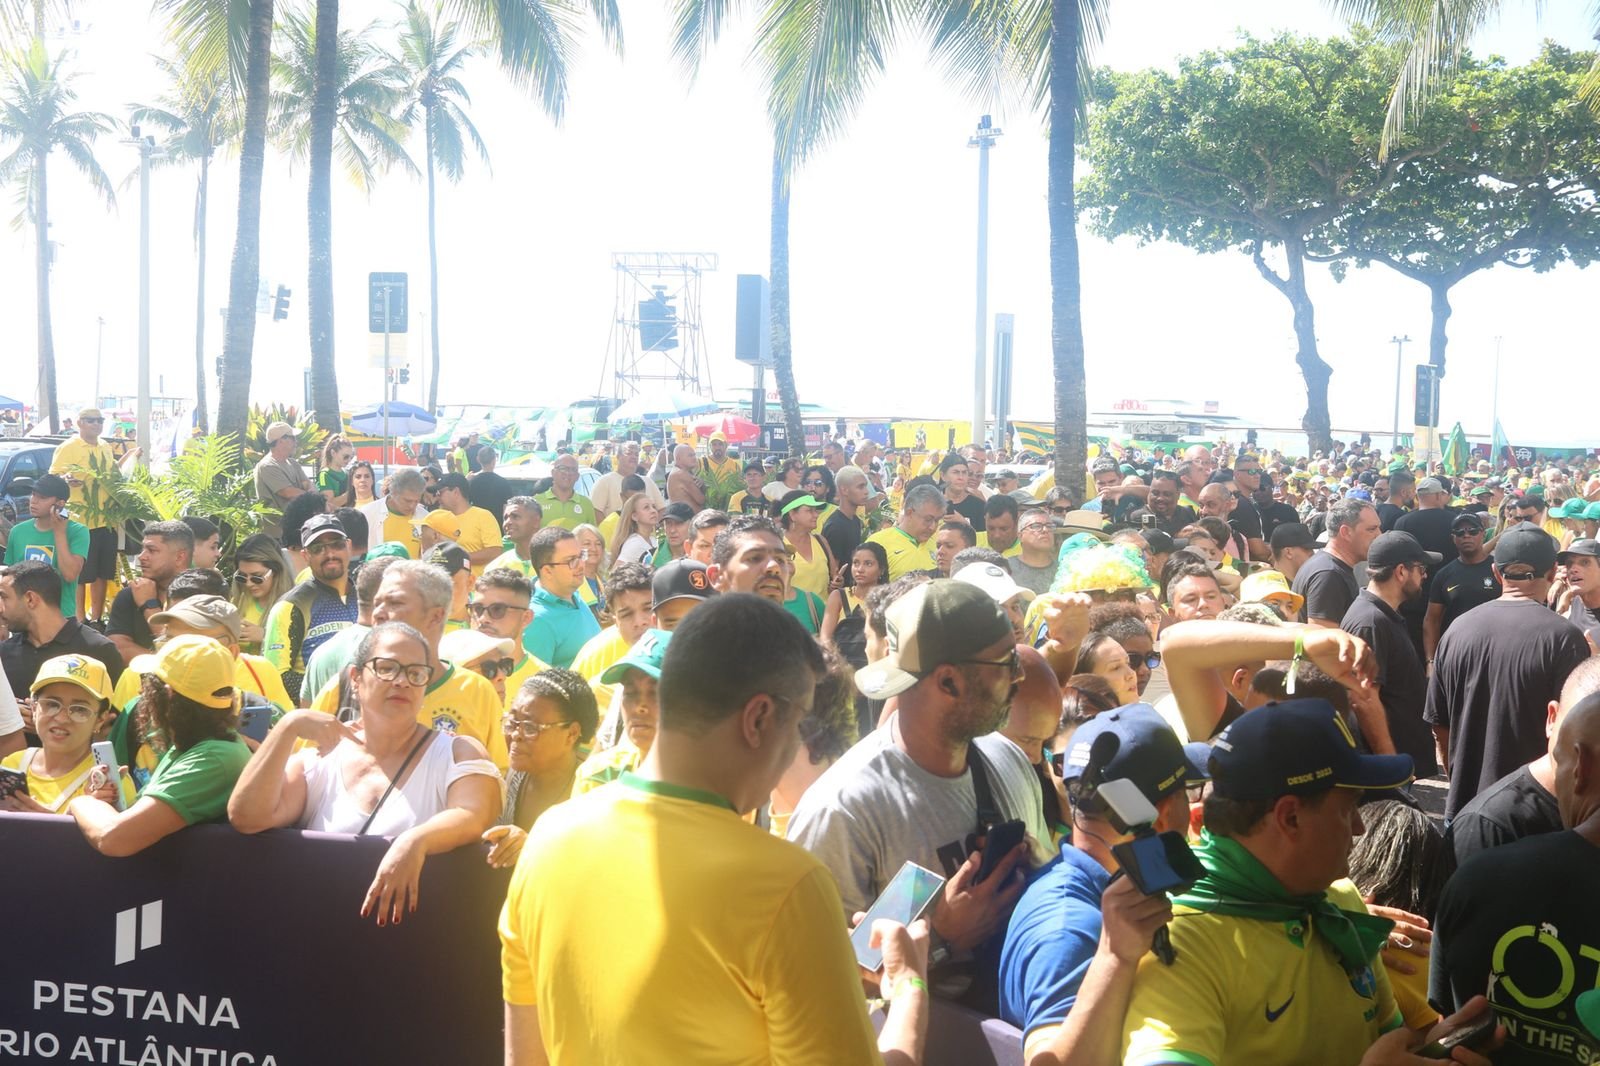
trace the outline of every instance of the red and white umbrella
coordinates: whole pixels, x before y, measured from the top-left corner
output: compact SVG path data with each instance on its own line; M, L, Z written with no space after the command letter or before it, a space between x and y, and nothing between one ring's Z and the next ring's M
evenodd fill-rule
M700 419L693 423L692 427L697 436L704 438L720 432L729 443L744 443L755 440L760 435L760 427L747 419L737 415L720 414Z

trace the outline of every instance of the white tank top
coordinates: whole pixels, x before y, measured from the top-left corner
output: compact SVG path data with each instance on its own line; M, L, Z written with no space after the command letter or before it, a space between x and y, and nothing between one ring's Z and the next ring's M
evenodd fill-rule
M413 761L404 784L389 795L367 831L368 835L391 837L417 826L445 808L448 788L458 779L478 773L501 779L490 761L477 759L456 763L453 754L454 735L440 732ZM358 749L350 741L343 741L326 756L319 756L315 748L304 752L307 795L301 828L328 833L357 834L373 812L361 809L344 785L344 767Z

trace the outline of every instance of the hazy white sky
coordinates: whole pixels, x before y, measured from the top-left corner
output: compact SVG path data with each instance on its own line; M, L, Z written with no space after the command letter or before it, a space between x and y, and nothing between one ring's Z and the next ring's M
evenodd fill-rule
M440 402L559 404L596 392L614 316L613 251L705 251L721 256L704 289L703 321L716 395L750 386L750 371L732 359L735 274L767 272L770 144L743 27L733 30L692 85L669 59L664 5L625 0L626 58L615 58L591 34L573 74L569 112L557 128L486 59L467 72L475 119L490 147L493 171L474 165L460 186L441 186L439 214L444 367ZM970 417L977 153L965 144L983 108L950 88L914 41L903 47L845 135L795 177L791 234L795 365L802 399L852 412ZM1240 253L1200 257L1176 246L1104 242L1084 235L1082 262L1090 408L1125 397L1176 395L1221 401L1222 413L1296 425L1305 407L1287 304ZM1572 420L1550 419L1548 384L1597 353L1591 311L1600 276L1565 267L1541 276L1499 267L1457 287L1442 419L1488 433L1496 336L1504 338L1500 418L1513 440L1579 432ZM135 391L138 197L131 185L108 214L62 159L52 163L53 234L61 244L53 300L61 401L68 410L94 392L97 316L105 317L101 394ZM990 311L1016 314L1015 417L1050 417L1049 300L1045 135L1038 115L995 112L1005 133L992 155ZM1312 273L1322 354L1334 367L1331 402L1335 427L1386 428L1392 418L1395 334L1409 334L1404 408L1410 408L1409 365L1425 354L1427 290L1379 267L1337 284L1320 268ZM375 269L411 272L413 331L422 329L427 268L424 185L394 172L367 198L336 176L334 206L340 396L347 408L378 399L381 371L367 369L366 275ZM1136 0L1113 5L1114 25L1100 61L1122 69L1172 64L1177 56L1230 42L1237 30L1330 33L1339 29L1315 0ZM299 402L307 357L305 169L273 154L266 169L262 277L294 290L288 321L258 317L253 398ZM195 175L169 167L153 183L153 367L169 395L193 395L194 251L190 233ZM74 50L82 106L119 115L162 89L148 54L161 48L160 28L142 0L86 0L78 33L52 43ZM36 380L31 238L27 232L0 230L0 291L11 330L0 364L0 393L32 399ZM1525 3L1477 45L1520 62L1547 36L1575 48L1593 46L1583 4L1548 5L1538 20ZM208 363L220 350L218 309L225 301L236 197L233 161L214 168L208 279ZM343 0L344 25L392 24L400 8L386 0ZM108 137L97 151L118 180L137 166L135 150ZM419 399L416 370L402 398Z

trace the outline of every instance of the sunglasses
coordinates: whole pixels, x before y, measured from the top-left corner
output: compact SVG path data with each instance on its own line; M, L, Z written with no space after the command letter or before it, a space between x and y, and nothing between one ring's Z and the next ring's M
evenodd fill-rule
M79 420L80 424L85 423L92 423L99 424L104 422L104 418L86 417Z
M518 606L504 603L491 604L480 602L468 602L467 609L472 618L480 618L486 615L496 621L503 619L508 611L522 611L527 610L527 605Z
M272 578L271 573L265 574L249 573L238 571L234 575L234 581L238 583L248 583L252 585L257 585L264 584Z
M1160 666L1162 660L1159 652L1153 651L1146 654L1128 652L1128 665L1137 671L1142 664L1152 670Z
M515 661L508 657L503 659L481 661L475 665L474 669L487 680L493 681L502 676L508 677L515 671Z
M1506 581L1521 582L1533 580L1538 576L1536 572L1532 570L1515 572L1503 571L1501 573L1502 578Z

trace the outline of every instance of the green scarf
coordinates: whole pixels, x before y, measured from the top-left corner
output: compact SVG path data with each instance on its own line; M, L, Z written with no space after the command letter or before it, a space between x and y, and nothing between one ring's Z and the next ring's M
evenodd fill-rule
M1328 900L1325 893L1302 896L1289 895L1280 883L1250 852L1235 840L1202 832L1200 843L1193 851L1208 872L1185 893L1174 897L1174 903L1201 912L1309 926L1333 948L1347 973L1356 973L1369 966L1396 923L1367 913L1346 911Z

